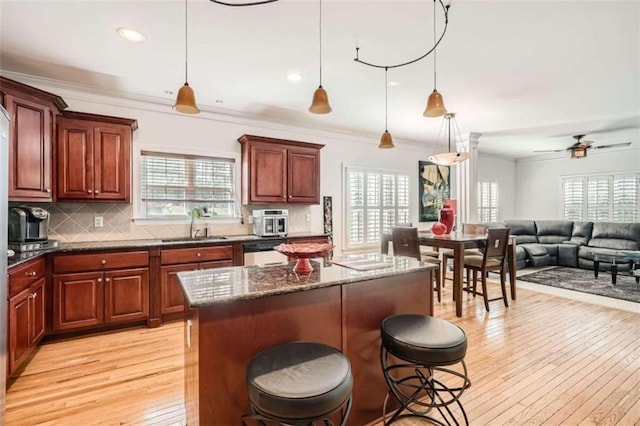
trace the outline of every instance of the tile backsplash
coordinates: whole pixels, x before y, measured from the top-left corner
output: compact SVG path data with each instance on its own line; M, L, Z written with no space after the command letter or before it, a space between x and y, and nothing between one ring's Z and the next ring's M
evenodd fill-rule
M36 205L50 211L49 238L63 242L106 241L121 240L154 239L185 237L189 235L190 222L166 224L136 224L133 220L133 206L129 204L113 203L28 203L28 205ZM254 206L242 206L242 212L244 219L244 224L233 221L225 222L196 219L196 228L209 227L209 235L244 235L253 233L252 226L247 219L251 214ZM311 228L305 217L309 210L309 206L277 206L289 210L289 233L309 232ZM97 215L103 217L103 227L94 227L94 219ZM271 208L275 206L256 206L255 208ZM10 203L9 207L19 205L15 203Z

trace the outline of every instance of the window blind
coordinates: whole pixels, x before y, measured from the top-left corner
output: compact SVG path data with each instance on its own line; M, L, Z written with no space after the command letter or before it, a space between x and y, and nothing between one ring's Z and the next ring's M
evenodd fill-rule
M141 155L140 180L140 198L143 217L151 218L174 217L186 216L194 206L206 208L216 216L231 217L235 215L236 209L235 177L235 159L183 155L143 151Z
M613 221L628 222L632 222L637 220L639 207L638 198L639 187L638 182L640 180L637 176L629 175L627 176L614 176L613 181L612 197L613 215Z
M498 219L498 186L497 182L485 181L480 180L478 183L478 218L479 222L496 222Z
M608 221L609 219L610 192L609 177L589 177L587 180L587 211L586 218L590 221Z
M383 233L387 233L398 223L409 223L409 175L405 173L384 171L354 167L345 167L345 185L344 183L346 216L345 248L354 248L379 242Z
M565 179L563 182L563 217L568 220L583 220L583 209L584 187L584 179L580 178L581 179Z
M640 220L640 174L630 174L626 175L600 175L566 178L562 180L563 202L563 217L568 220L612 221L617 222L634 222Z

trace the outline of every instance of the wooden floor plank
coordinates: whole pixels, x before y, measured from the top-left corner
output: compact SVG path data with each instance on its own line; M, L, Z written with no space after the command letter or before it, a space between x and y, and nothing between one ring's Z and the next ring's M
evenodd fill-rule
M459 325L467 332L468 348L466 360L472 385L461 398L472 425L572 425L583 424L640 425L640 314L633 313L523 289L519 290L518 299L505 308L501 301L491 302L491 312L485 312L482 299L464 295L462 319L454 316L455 306L451 299L451 285L447 282L441 303L436 303L436 315ZM49 425L185 425L183 386L183 323L174 322L155 329L137 328L85 337L51 342L41 346L20 377L12 383L7 393L6 421L8 426ZM413 419L402 419L398 425L417 426L426 423ZM490 285L490 291L499 292L498 286Z

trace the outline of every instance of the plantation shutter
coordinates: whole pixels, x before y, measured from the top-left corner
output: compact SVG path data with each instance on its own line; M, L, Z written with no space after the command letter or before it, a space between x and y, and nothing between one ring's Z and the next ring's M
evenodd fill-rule
M610 180L608 176L603 177L587 177L587 212L586 219L590 221L606 221L610 220L609 208L610 204Z
M614 176L613 181L612 197L613 213L613 221L628 222L633 222L638 220L638 212L639 208L638 199L638 176L628 175L626 176Z
M193 156L142 151L141 155L140 182L142 213L146 217L173 217L186 215L194 206L207 207L218 216L229 217L235 215L235 159Z
M347 167L345 174L346 207L347 229L345 237L345 248L351 248L378 243L383 233L387 233L398 223L405 223L409 221L409 175L404 173L383 171L352 167Z
M496 222L498 219L498 185L496 182L480 181L478 183L479 188L478 191L478 220L481 222Z
M563 217L567 220L583 220L583 214L584 206L583 202L584 198L584 181L583 177L578 179L564 179L563 184Z

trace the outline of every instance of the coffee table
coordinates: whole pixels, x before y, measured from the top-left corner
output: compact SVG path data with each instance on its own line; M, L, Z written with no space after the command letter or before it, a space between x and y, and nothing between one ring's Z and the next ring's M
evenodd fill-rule
M595 278L598 278L601 263L606 263L610 265L612 284L616 286L616 281L618 273L630 276L635 277L636 283L640 284L640 256L630 255L620 253L616 254L597 254L593 256L594 268L594 274ZM618 265L623 265L628 264L630 270L622 272L618 272Z

